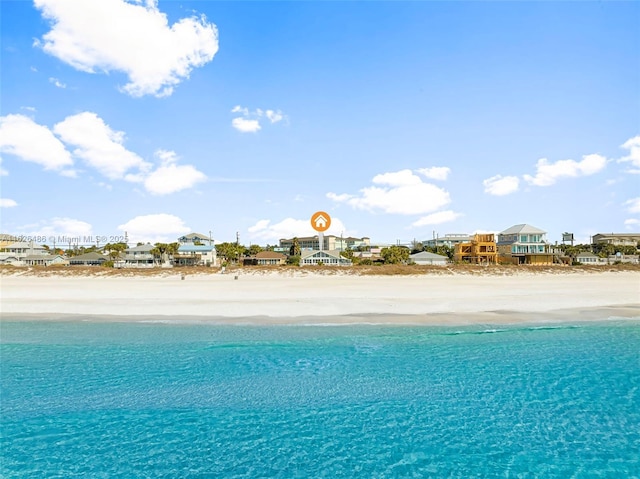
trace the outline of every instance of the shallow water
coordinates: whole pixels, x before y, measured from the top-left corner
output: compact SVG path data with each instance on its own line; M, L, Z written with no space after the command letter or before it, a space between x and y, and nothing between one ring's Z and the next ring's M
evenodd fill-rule
M531 326L405 327L377 326L233 326L197 324L3 321L1 325L1 477L352 477L375 478L426 477L640 477L640 320Z

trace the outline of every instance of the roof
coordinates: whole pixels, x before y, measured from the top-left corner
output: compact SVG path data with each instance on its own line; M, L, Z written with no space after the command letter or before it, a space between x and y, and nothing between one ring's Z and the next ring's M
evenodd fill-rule
M60 255L42 254L38 254L34 255L28 255L22 259L27 260L53 260L57 258L65 259L64 257Z
M179 246L178 252L210 252L216 249L213 245L199 245L183 244Z
M156 246L149 244L145 244L134 247L129 248L125 251L128 253L134 253L140 252L144 253L148 253Z
M576 253L576 257L597 257L597 255L596 255L591 252L581 252L577 254Z
M308 250L306 251L302 251L301 255L301 259L305 259L317 255L321 257L325 255L337 259L341 259L346 261L350 261L348 259L341 256L338 250Z
M262 251L253 256L257 259L285 259L286 255L283 254L278 252L270 251Z
M16 242L5 246L5 249L28 249L32 248L41 250L46 248L42 246L34 243L28 242Z
M410 258L413 260L419 259L432 260L443 260L448 261L449 258L445 256L436 254L434 253L424 251L422 252L421 252L410 255Z
M208 241L209 240L209 236L193 232L195 233L191 233L181 236L180 239L184 238L187 239L203 239Z
M70 261L83 261L108 260L109 258L99 253L95 252L91 252L80 255L69 258Z
M546 231L539 229L527 224L519 224L511 227L505 230L500 233L501 235L514 234L546 234Z

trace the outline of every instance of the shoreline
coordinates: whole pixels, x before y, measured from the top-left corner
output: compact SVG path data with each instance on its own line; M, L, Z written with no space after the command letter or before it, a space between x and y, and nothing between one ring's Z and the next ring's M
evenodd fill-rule
M183 280L177 275L161 277L59 277L1 276L0 319L16 317L98 317L132 321L182 318L186 321L229 323L247 322L273 324L277 322L305 324L358 322L378 324L382 321L403 324L501 323L507 320L518 322L551 318L593 318L596 310L601 320L609 316L640 317L640 274L636 272L605 272L584 274L523 274L511 276L498 275L404 276L307 275L301 276L273 275L212 275L190 276Z
M139 315L135 316L96 314L91 315L79 314L23 313L2 314L0 322L67 322L157 324L180 325L243 326L304 326L327 327L354 326L419 327L475 326L555 326L565 324L606 322L611 321L640 321L640 303L634 304L584 309L567 309L550 311L541 313L503 310L472 313L444 313L395 315L374 313L354 315L270 317L264 316L238 317L208 316Z

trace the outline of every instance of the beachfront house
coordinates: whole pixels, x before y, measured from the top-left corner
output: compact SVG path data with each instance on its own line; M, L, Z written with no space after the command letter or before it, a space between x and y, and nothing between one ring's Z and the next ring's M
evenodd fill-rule
M300 262L300 266L318 265L337 266L352 266L352 261L340 255L339 251L324 251L312 250L310 251L302 251Z
M497 247L494 234L475 234L469 242L463 242L455 244L454 259L457 262L461 262L477 264L492 264L497 262Z
M260 251L256 255L248 257L244 259L244 265L278 266L286 264L287 256L281 253L272 251Z
M554 260L554 255L551 251L550 246L546 240L546 232L540 229L527 224L518 224L507 229L498 234L497 249L498 247L499 262L509 264L519 264L542 265L553 264Z
M613 233L609 234L597 234L592 237L593 244L609 244L617 246L633 246L638 247L640 244L640 233Z
M574 257L574 261L581 264L590 265L607 265L607 260L596 255L590 252L580 252Z
M215 266L217 263L217 253L214 245L199 245L186 243L180 245L177 254L174 255L174 264L177 266Z
M114 266L120 268L151 268L155 266L156 258L152 251L156 246L147 243L126 249L123 256L117 259Z
M44 247L40 245L34 244L34 242L13 242L8 244L0 250L0 264L10 264L16 266L25 266L25 259L29 256L37 256L48 255L48 250Z
M51 265L68 266L69 264L69 260L61 255L39 254L37 255L29 255L25 257L23 261L26 266L53 266Z
M410 255L410 261L418 265L424 265L445 266L450 262L448 257L424 251Z
M95 252L90 252L81 255L75 256L69 258L69 264L72 266L101 266L105 261L109 261L109 257L99 253Z

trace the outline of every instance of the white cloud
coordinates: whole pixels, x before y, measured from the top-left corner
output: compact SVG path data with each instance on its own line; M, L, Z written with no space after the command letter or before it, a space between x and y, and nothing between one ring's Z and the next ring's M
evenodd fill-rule
M499 196L507 195L518 191L519 187L519 178L515 176L508 176L496 175L483 181L484 188L484 192L492 195Z
M254 120L242 118L243 117L239 117L232 120L232 127L241 132L248 132L253 133L259 131L261 127L258 120Z
M344 203L356 209L394 214L415 215L429 213L436 211L449 203L450 199L449 193L445 190L428 183L424 183L421 178L408 169L395 172L384 173L375 176L372 181L375 186L371 186L361 189L358 195L327 193L328 198L339 203Z
M206 175L198 170L193 165L176 165L178 158L174 151L158 150L155 155L162 160L162 165L148 175L144 180L144 185L147 191L156 195L162 195L169 194L193 187L196 183L206 180Z
M639 225L640 225L640 220L638 219L628 219L624 221L624 225L628 228L626 229L633 229Z
M628 155L617 160L619 164L620 163L628 162L632 166L626 171L635 174L640 174L640 134L626 141L621 147L630 151Z
M269 243L277 243L280 239L297 237L315 236L319 234L311 227L310 219L302 220L291 218L287 218L273 225L270 220L260 220L248 229L252 240ZM323 235L334 235L339 236L341 235L350 236L354 234L353 232L348 232L341 220L339 218L331 217L331 227Z
M103 175L110 179L123 179L128 170L136 168L147 172L151 165L134 153L127 150L123 145L125 138L124 133L112 130L102 119L92 112L83 112L69 117L54 126L54 131L64 142L75 146L74 155L82 159L89 165L97 170Z
M550 163L546 158L539 159L536 165L536 176L524 175L524 179L531 184L538 186L549 186L555 184L558 179L571 177L588 176L596 173L605 168L607 161L605 157L597 154L584 155L582 160L578 162L574 160L560 160L554 163Z
M19 228L20 232L32 236L45 236L53 242L53 238L59 240L63 237L83 238L92 236L92 225L84 221L66 217L54 217L54 218L40 222L34 225L27 225Z
M266 109L265 115L270 122L272 123L276 123L281 121L285 118L281 111L267 110Z
M627 211L631 213L640 213L640 197L638 197L631 199L627 200L624 204L627 208Z
M258 109L251 111L246 107L242 107L241 105L237 105L232 108L231 112L240 114L242 116L232 119L232 127L241 132L248 132L253 133L262 129L261 122L265 117L271 124L277 123L285 119L287 117L279 110L266 110Z
M9 208L17 206L18 204L15 200L6 198L0 198L0 208Z
M53 84L57 87L63 89L64 89L68 86L56 78L52 77L49 78L49 79L49 82Z
M124 147L125 134L121 132L112 130L102 119L92 112L83 112L69 117L55 125L52 131L23 115L10 115L0 118L0 151L15 155L24 160L39 163L47 169L57 169L61 175L74 178L78 176L77 170L67 167L73 164L73 156L77 157L109 179L143 183L147 191L156 195L169 194L189 188L206 179L206 175L191 165L177 165L178 158L174 151L159 150L154 154L162 163L153 171L153 165ZM71 154L64 145L76 147ZM0 177L9 173L0 167Z
M231 111L233 113L240 113L244 115L244 116L248 116L249 115L249 111L248 108L240 106L241 105L235 105Z
M462 214L451 210L447 210L438 212L425 216L414 222L411 226L414 227L420 227L430 225L435 225L453 221L462 216Z
M18 114L11 114L0 118L0 151L13 155L25 161L33 162L42 166L47 170L60 170L73 164L73 160L63 143L59 141L47 127L37 124L29 117Z
M443 181L447 179L448 176L451 172L450 168L446 167L431 167L429 168L423 168L416 170L419 173L430 179Z
M47 53L81 71L92 73L118 71L125 73L130 81L122 89L132 96L154 95L166 96L172 93L175 86L188 77L193 68L202 66L211 61L218 50L218 34L216 26L208 21L204 15L181 19L169 26L167 16L158 10L155 0L147 0L144 5L120 0L103 0L98 2L82 0L35 0L35 5L51 24L51 30L35 43Z
M161 213L162 214L154 214L138 216L117 227L117 229L127 234L131 242L148 242L152 243L161 242L171 242L176 241L177 237L189 232L191 230L184 223L182 219L174 215Z

